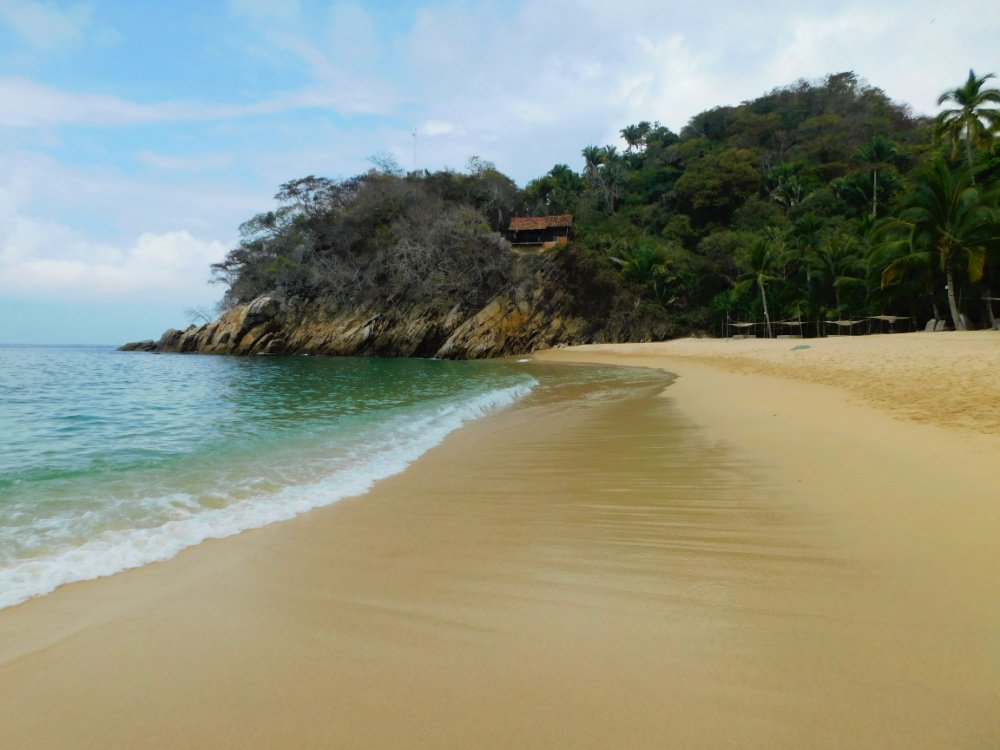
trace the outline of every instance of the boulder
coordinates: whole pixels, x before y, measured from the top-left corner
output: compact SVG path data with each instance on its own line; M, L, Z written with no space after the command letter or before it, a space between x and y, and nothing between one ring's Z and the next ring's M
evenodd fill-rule
M282 309L282 304L280 300L272 296L265 295L257 298L247 305L244 324L247 329L272 320Z
M118 348L118 351L137 351L152 352L157 350L157 342L150 339L137 342L126 343Z

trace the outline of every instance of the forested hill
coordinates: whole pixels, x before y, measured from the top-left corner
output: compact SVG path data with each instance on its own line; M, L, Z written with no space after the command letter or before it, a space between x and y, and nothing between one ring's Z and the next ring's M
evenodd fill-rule
M986 301L1000 285L997 200L1000 159L994 147L1000 97L989 80L970 71L969 79L941 96L943 110L936 119L920 118L850 72L831 75L819 82L800 82L739 105L719 107L695 115L678 135L654 121L624 127L621 144L582 147L580 169L560 163L522 189L488 162L472 157L466 171L404 172L384 158L368 173L344 180L309 177L282 185L275 207L242 225L242 240L213 271L225 288L223 309L237 308L265 294L281 302L285 317L271 325L268 350L480 356L566 342L649 339L695 332L722 333L727 321L762 321L761 334L776 334L778 321L797 321L806 335L824 335L831 321L859 320L876 315L898 316L914 327L945 316L955 327L992 325L992 309ZM502 235L513 216L574 215L574 237L568 245L530 256L516 255ZM293 335L302 309L329 322L382 320L348 343L333 334ZM220 331L188 331L172 348L233 350L204 343ZM492 341L482 312L499 300L499 308L501 336ZM474 341L461 343L453 334L476 317ZM426 323L403 335L398 328L417 313ZM412 334L422 340L401 348L400 340Z
M764 320L755 277L768 277L774 315L815 320L886 310L919 316L923 311L906 289L881 290L878 269L866 267L875 219L887 216L917 170L942 149L934 145L932 122L891 101L882 90L862 84L853 73L839 73L818 84L800 82L737 106L713 108L692 118L679 135L658 124L642 122L621 130L625 148L589 146L583 150L584 168L579 175L560 165L526 187L528 211L576 211L580 217L578 243L613 260L626 276L642 281L661 304L670 309L692 330L718 331L727 313L734 318Z

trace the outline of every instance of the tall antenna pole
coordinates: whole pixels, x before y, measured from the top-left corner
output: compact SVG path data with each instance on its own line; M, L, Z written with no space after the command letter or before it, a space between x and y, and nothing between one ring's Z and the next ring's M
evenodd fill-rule
M413 143L413 172L416 173L417 157L417 130L412 131Z

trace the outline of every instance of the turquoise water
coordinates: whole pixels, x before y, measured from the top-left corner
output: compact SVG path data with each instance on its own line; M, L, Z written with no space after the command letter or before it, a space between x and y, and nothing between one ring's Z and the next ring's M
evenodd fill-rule
M534 398L566 388L588 398L617 397L635 385L658 387L667 382L663 373L633 369L541 366L522 361L464 362L361 358L280 357L246 358L116 352L113 348L0 346L0 609L49 592L62 584L99 577L173 556L185 547L272 523L368 490L375 481L399 472L462 424L529 397Z
M374 481L399 471L463 423L523 398L540 384L537 376L518 363L299 357L245 358L120 353L109 348L0 347L0 607L10 606L69 582L102 576L172 556L185 546L265 525L367 490Z

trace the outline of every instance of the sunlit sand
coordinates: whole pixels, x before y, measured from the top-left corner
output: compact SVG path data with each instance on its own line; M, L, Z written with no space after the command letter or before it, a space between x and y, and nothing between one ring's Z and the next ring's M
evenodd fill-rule
M518 748L812 747L885 748L994 747L1000 734L1000 506L996 484L1000 334L985 332L792 341L686 341L555 350L535 356L536 361L589 361L664 368L680 377L665 389L636 386L614 400L592 398L584 391L541 397L474 423L365 496L287 522L189 549L171 561L61 590L0 613L0 736L13 748L197 747Z

